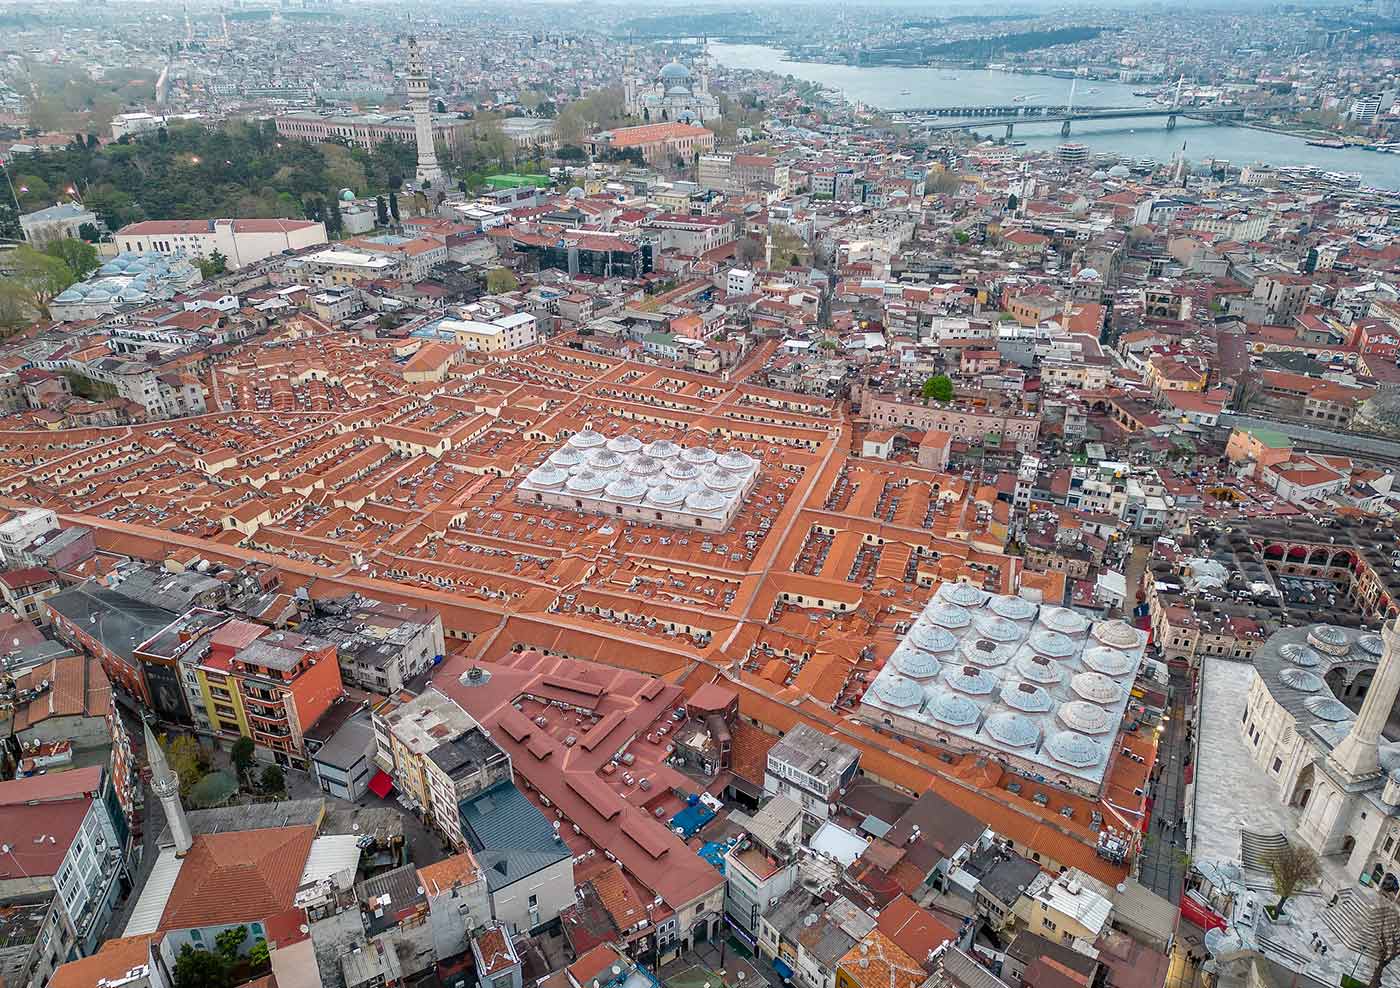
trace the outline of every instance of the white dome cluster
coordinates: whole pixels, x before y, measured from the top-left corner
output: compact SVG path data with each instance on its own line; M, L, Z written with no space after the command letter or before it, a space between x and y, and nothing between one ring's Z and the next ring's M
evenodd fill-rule
M1072 609L1042 605L1021 597L991 594L967 583L944 584L920 613L862 699L861 717L957 750L991 752L1015 770L1097 793L1113 751L1113 736L1124 720L1132 683L1142 662L1147 635L1123 621L1092 622Z

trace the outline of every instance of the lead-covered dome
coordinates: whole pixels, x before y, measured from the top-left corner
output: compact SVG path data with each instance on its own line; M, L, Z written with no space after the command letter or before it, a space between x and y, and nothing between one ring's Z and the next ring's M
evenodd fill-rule
M1071 680L1071 687L1076 694L1086 700L1101 704L1114 704L1122 697L1122 687L1114 680L1099 673L1089 672L1076 674Z
M1024 748L1033 745L1039 738L1039 729L1031 719L1020 713L1009 711L1000 711L989 716L984 726L985 732L994 739L1007 747L1016 748Z
M966 696L946 691L939 691L931 696L926 707L926 712L934 719L952 727L964 727L976 723L982 713L979 705Z
M1044 713L1052 709L1054 701L1050 694L1041 686L1025 682L1008 682L1003 685L1000 695L1003 703L1019 711L1027 713Z
M961 607L977 607L982 605L988 596L985 592L967 583L961 582L943 584L938 593L938 598L945 603L957 605Z
M953 634L944 628L935 625L922 623L915 625L908 635L909 640L920 649L932 652L943 652L950 651L956 647L957 639Z
M930 679L937 676L941 669L941 664L934 655L905 644L896 649L891 658L892 665L903 675L920 680Z
M1052 759L1072 768L1088 768L1098 764L1103 759L1105 750L1102 745L1090 738L1076 732L1067 730L1057 732L1049 737L1044 747Z
M950 687L960 692L973 695L988 695L996 688L997 679L982 669L972 666L963 666L949 672L945 680Z
M1134 649L1141 643L1140 632L1121 620L1100 621L1093 629L1092 636L1098 641L1105 645L1124 650Z
M1081 656L1083 662L1090 670L1106 675L1116 677L1125 675L1136 667L1138 661L1130 655L1117 649L1105 646L1096 646L1084 650Z
M1074 700L1063 703L1057 712L1057 717L1064 726L1078 732L1086 734L1103 734L1114 728L1115 718L1107 711L1098 705L1081 700Z
M886 706L899 709L917 708L923 702L923 691L918 684L902 676L885 674L879 677L872 688L878 700Z
M1040 611L1039 622L1051 630L1067 635L1074 636L1082 633L1088 626L1088 620L1078 613L1067 608L1057 607L1042 607Z
M1023 621L1032 617L1036 611L1036 605L1021 597L1009 596L995 596L989 603L989 609L1001 617L1013 621Z

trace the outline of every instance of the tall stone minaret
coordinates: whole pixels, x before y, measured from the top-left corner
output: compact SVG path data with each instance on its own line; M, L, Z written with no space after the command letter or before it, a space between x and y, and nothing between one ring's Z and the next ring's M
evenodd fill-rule
M1360 710L1348 734L1331 753L1331 762L1352 780L1379 775L1378 746L1385 726L1400 692L1400 627L1393 621L1382 626L1383 652Z
M144 724L147 758L152 770L152 789L160 800L173 838L177 857L183 857L192 846L192 835L180 797L178 774L170 768L162 749L151 731L149 724Z
M624 63L623 74L624 102L624 113L629 116L640 116L640 111L638 96L638 81L636 73L635 53L633 47L629 44Z
M429 98L428 79L416 39L410 36L408 49L409 59L406 80L407 93L414 120L418 158L416 178L420 185L429 182L436 186L443 184L443 173L437 159L432 128L431 107Z

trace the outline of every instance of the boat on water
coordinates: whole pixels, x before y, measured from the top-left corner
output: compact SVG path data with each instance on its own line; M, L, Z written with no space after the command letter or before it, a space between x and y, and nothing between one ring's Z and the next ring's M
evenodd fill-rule
M911 91L906 89L907 90L901 90L898 95L904 96L911 95Z
M1010 140L1005 142L1008 147L1026 147L1027 142L1019 140Z
M1348 146L1344 141L1337 139L1309 139L1305 143L1309 146L1332 149L1343 149Z

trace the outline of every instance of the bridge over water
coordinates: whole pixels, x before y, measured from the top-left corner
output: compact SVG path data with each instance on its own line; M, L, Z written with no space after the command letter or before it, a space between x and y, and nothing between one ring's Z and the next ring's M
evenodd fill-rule
M894 119L919 125L926 131L944 131L968 129L974 127L1005 126L1008 139L1012 136L1017 122L1061 122L1061 135L1070 136L1072 122L1078 120L1103 120L1165 118L1168 131L1174 129L1179 117L1217 122L1244 119L1246 108L1241 106L1220 107L1146 106L1126 107L1053 105L972 106L901 109L892 113Z

